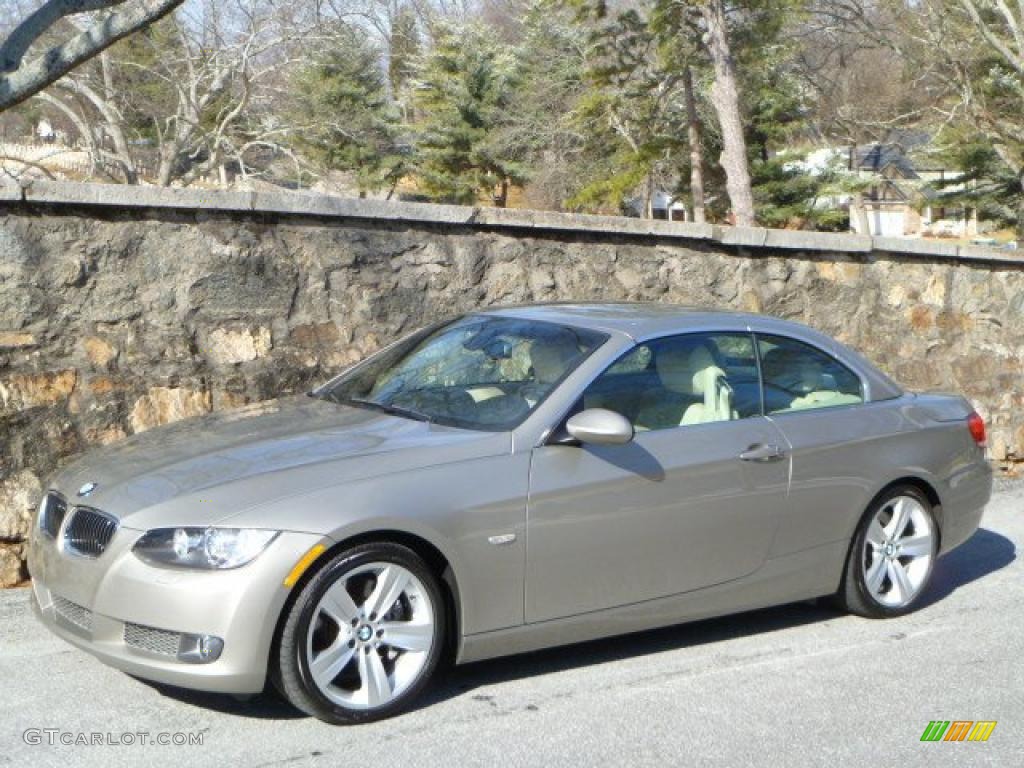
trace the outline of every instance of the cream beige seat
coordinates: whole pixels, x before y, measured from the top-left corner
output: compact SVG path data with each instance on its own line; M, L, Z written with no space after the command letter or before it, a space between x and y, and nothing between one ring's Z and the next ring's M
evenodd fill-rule
M514 402L526 402L531 408L536 405L540 392L546 391L552 385L558 382L581 351L573 338L566 334L538 340L533 343L529 350L530 363L533 375L533 381L525 386L518 394L508 394L497 386L481 386L467 391L477 404L482 404L490 410L513 407Z
M559 381L574 360L581 353L574 339L568 335L559 334L551 338L535 341L530 348L530 357L535 385L551 385ZM531 407L535 406L537 398L535 394L527 392L523 395Z
M677 426L732 420L738 417L732 403L732 391L726 379L725 372L717 365L711 352L705 345L693 347L666 347L657 354L655 364L659 379L668 396L659 397L657 402L641 409L636 420L637 429L659 429Z
M817 390L794 400L790 405L789 410L797 410L828 407L839 405L855 404L862 402L862 398L856 395L846 394L833 390Z

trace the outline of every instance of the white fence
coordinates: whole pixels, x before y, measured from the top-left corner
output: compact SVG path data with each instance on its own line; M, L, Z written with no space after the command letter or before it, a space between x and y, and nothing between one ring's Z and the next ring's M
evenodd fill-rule
M13 175L32 175L32 168L38 174L43 169L58 178L74 177L87 179L103 175L119 178L122 174L118 165L100 157L85 147L43 142L21 143L0 140L0 165ZM140 177L151 178L156 176L157 160L153 152L145 154L133 155L132 160Z

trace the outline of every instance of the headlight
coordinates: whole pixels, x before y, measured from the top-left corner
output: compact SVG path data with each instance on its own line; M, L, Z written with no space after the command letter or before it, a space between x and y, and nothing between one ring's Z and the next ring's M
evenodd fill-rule
M144 560L154 563L179 567L210 570L235 568L246 564L258 556L277 536L279 532L255 529L182 527L150 530L137 541L133 548L134 553Z

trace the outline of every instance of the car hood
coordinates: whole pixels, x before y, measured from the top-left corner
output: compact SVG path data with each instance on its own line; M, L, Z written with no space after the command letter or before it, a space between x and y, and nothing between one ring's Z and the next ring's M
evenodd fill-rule
M456 429L305 397L295 397L191 419L148 431L83 456L57 476L52 484L73 503L92 506L117 516L123 526L140 529L162 526L212 525L250 507L314 489L370 477L509 452L512 442L509 433L490 433ZM90 482L97 487L83 499L77 492Z

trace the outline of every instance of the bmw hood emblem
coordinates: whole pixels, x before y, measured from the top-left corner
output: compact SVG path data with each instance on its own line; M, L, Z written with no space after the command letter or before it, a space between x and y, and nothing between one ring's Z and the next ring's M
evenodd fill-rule
M77 495L80 497L87 497L98 487L98 483L94 482L87 482L78 489Z

